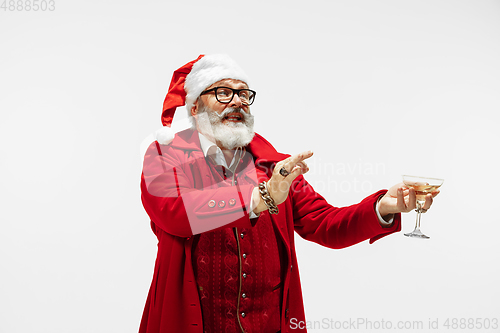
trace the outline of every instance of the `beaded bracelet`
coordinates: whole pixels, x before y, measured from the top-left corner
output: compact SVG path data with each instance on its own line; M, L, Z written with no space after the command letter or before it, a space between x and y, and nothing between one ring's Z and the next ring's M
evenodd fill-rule
M261 197L268 208L270 214L278 214L279 210L275 203L273 199L270 195L267 189L267 184L265 181L259 184L259 190Z

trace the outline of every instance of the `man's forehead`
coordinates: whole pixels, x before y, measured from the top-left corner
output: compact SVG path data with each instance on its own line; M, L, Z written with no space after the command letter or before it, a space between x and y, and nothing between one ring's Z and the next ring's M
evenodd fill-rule
M209 89L216 87L224 86L229 87L235 89L247 89L248 85L244 82L239 80L231 79L225 79L218 81L206 88Z

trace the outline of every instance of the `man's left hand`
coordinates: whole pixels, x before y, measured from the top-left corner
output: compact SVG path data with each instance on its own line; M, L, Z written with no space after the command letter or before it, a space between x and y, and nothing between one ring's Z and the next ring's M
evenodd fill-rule
M378 207L380 215L385 219L393 214L398 213L409 212L417 207L415 190L407 187L404 183L400 183L391 187L385 195L379 201ZM439 194L439 190L436 190L425 197L425 202L422 208L426 210L431 207L434 197Z

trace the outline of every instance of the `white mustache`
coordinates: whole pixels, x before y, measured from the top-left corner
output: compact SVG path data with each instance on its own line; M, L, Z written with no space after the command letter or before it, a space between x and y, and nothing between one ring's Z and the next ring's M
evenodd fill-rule
M221 120L227 116L231 113L239 113L242 117L243 120L246 120L248 115L246 112L245 112L240 108L227 108L229 109L225 109L221 114L215 113Z

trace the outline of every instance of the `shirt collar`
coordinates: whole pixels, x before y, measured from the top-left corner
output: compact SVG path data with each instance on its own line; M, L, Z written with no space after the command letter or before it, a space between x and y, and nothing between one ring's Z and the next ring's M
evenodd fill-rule
M201 148L205 156L208 156L209 150L210 148L214 147L214 146L220 150L221 149L217 147L215 143L209 140L209 139L199 132L198 132L200 143Z
M226 160L222 151L215 143L210 140L205 136L199 132L198 133L199 135L200 145L205 157L209 156L212 158L216 165L220 165L232 170L235 165L235 159L237 154L234 154L232 161L230 166L228 166Z

